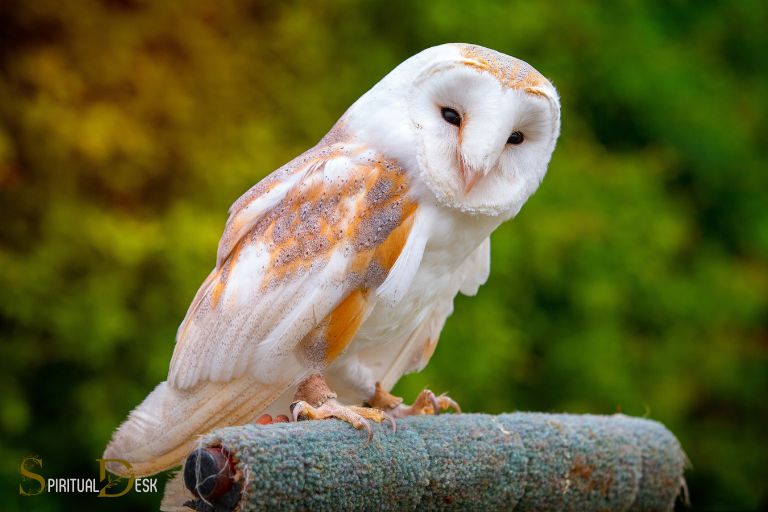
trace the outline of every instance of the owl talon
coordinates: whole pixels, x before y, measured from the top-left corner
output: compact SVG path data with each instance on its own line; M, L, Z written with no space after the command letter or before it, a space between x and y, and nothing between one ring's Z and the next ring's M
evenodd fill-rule
M397 426L395 418L390 414L386 412L382 411L386 419L390 422L392 429L393 433L397 432Z
M290 421L294 422L298 421L305 419L301 417L305 410L306 402L302 401L296 401L290 404Z
M445 393L437 397L431 390L425 389L419 394L413 404L409 406L402 404L402 399L394 396L384 390L377 384L374 395L368 402L374 407L380 408L388 413L392 418L400 418L408 416L427 414L439 415L443 411L453 410L458 413L462 412L459 404L452 399Z
M364 420L363 419L362 423L365 429L367 430L368 434L367 440L364 446L368 446L372 440L373 436L373 433L372 428L369 422ZM354 427L357 428L359 427Z
M436 397L433 392L429 391L429 393L428 397L432 405L433 410L433 414L437 416L438 415L440 414L440 405Z
M445 393L436 398L438 403L440 411L446 411L452 409L457 413L462 413L461 408L457 402L452 399Z

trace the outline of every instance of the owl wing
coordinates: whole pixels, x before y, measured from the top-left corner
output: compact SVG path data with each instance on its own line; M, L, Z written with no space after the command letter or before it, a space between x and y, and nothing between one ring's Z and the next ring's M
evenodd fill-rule
M424 246L423 237L416 234L417 202L409 196L408 176L404 170L363 147L334 144L305 154L264 179L234 204L218 249L216 267L201 286L179 329L168 377L169 385L179 389L189 388L201 381L228 381L248 374L265 383L284 381L286 374L324 368L345 348L378 299L397 300L418 266Z
M458 292L467 295L475 295L481 285L487 281L490 271L490 238L486 238L467 258L459 267L452 278L453 286L435 300L416 329L405 339L393 343L387 348L364 352L361 357L370 367L375 368L375 378L387 390L391 389L404 374L421 371L427 364L434 352L441 332L446 321L453 311L453 301Z

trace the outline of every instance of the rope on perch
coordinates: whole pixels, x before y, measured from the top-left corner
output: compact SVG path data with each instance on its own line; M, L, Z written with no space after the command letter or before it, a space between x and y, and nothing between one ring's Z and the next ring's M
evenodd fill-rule
M249 425L220 429L205 435L187 460L184 470L167 487L161 510L242 511L271 510L424 510L653 511L672 510L682 488L686 457L675 437L658 422L619 415L607 416L525 413L497 415L467 414L410 417L398 421L396 433L386 424L375 426L373 441L367 444L366 434L338 421L313 421L264 425Z

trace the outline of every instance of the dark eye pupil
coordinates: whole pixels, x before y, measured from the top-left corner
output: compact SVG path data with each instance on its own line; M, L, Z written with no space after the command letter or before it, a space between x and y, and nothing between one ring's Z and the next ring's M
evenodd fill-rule
M512 144L517 145L523 142L524 138L524 137L523 133L519 131L514 131L509 137L507 141L508 144Z
M460 126L461 122L461 117L457 111L451 108L443 107L441 111L442 116L446 122L456 126Z

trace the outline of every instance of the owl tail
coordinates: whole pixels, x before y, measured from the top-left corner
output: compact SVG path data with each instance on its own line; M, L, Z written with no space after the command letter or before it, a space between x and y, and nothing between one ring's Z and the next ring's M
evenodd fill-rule
M182 390L171 387L167 382L160 383L130 415L114 434L103 455L103 459L120 459L107 463L107 469L117 475L128 476L129 468L122 462L127 462L135 476L150 475L180 465L193 448L198 436L219 427L244 424L252 421L289 386L266 385L251 378L241 378L228 382L203 382L191 388Z

